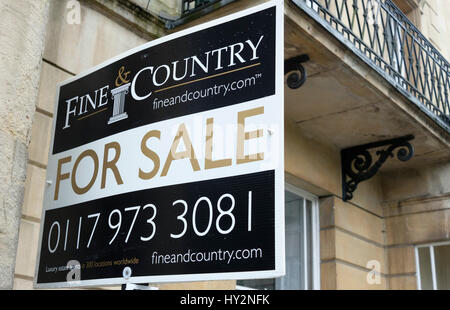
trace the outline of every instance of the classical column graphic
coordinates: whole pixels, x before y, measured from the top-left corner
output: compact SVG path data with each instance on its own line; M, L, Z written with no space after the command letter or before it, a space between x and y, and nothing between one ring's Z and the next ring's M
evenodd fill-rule
M129 88L131 83L127 83L127 84L122 85L111 90L111 94L112 94L114 100L113 107L113 114L110 118L108 122L108 125L124 119L128 118L128 114L124 111L125 103L125 98L129 91Z

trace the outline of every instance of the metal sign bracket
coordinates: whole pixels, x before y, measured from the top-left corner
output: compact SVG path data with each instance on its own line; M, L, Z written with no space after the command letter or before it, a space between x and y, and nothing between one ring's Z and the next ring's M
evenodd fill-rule
M342 187L343 200L346 201L353 199L353 193L360 182L367 180L374 176L389 157L394 157L394 151L398 149L396 156L401 161L408 161L414 154L414 149L409 141L414 139L414 135L409 135L403 137L352 147L341 150ZM383 147L383 149L375 151L377 158L373 164L373 157L369 150Z
M284 63L285 75L288 75L286 82L289 88L293 89L297 89L301 87L306 81L307 77L307 72L302 63L308 62L310 59L306 53L301 55L297 56L287 59Z

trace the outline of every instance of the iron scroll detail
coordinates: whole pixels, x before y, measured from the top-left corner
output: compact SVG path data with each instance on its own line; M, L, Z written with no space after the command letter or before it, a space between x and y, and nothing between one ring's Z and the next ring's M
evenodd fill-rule
M284 74L288 76L286 82L289 88L293 89L297 89L301 87L306 81L307 77L307 72L302 64L310 60L309 56L307 54L304 54L285 60L284 67Z
M409 141L413 140L415 136L409 135L403 137L352 147L341 150L342 180L343 201L347 201L353 199L353 193L356 189L359 183L369 179L374 176L389 157L394 157L395 154L399 161L407 161L413 157L414 153L414 149L412 145ZM380 148L384 148L376 151L374 157L369 150L371 149ZM373 159L377 156L376 160Z

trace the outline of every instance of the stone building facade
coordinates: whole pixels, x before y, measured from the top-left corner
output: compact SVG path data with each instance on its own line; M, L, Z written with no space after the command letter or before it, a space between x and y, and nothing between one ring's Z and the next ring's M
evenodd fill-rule
M293 224L287 228L287 241L299 244L295 251L289 252L287 265L296 275L284 280L234 281L217 281L165 284L154 284L163 289L232 289L246 287L268 288L337 289L450 289L450 64L450 43L450 9L445 0L381 0L379 11L375 1L359 0L359 11L346 0L335 1L343 6L335 6L324 0L285 0L285 59L306 54L310 58L303 65L308 73L306 83L298 89L285 88L285 163L287 198L286 215ZM46 185L46 170L57 84L123 52L164 35L265 2L261 0L236 0L175 27L168 27L149 7L147 0L41 0L0 0L3 17L0 21L1 44L0 139L0 289L32 289L35 270L44 189ZM341 151L351 147L402 137L413 134L414 156L406 163L390 157L374 176L358 184L351 200L344 199L342 173ZM167 13L172 2L157 1ZM301 203L304 217L295 212ZM305 235L300 231L306 224L309 230ZM376 43L376 31L380 40L388 43Z

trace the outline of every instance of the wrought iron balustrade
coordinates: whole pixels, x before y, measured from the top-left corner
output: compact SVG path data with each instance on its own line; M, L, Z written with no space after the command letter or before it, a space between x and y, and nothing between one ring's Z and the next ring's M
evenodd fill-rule
M399 9L391 0L290 0L321 25L391 83L395 87L406 96L424 112L450 133L450 105L449 101L450 85L450 64Z

